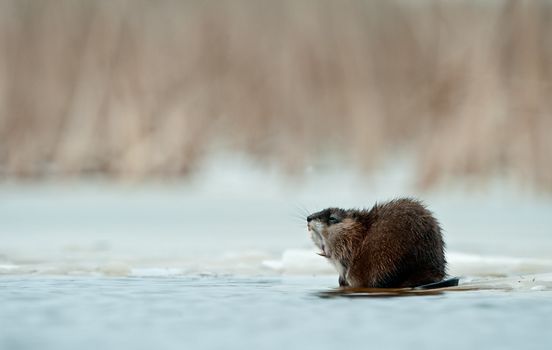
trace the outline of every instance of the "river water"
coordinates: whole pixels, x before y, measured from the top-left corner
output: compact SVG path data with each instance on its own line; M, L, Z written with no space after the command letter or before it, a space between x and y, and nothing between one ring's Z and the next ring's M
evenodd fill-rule
M204 276L111 278L107 277L81 277L8 276L0 279L0 348L7 349L278 349L305 349L367 348L384 349L414 348L433 349L548 349L552 339L552 291L513 291L493 290L452 292L436 295L404 297L352 298L341 297L323 298L317 294L336 282L330 277L266 277Z

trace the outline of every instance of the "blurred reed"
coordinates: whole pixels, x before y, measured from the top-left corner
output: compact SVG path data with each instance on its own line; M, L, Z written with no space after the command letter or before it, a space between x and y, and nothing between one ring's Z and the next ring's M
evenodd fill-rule
M379 162L407 150L416 156L419 184L424 188L451 176L487 178L497 175L513 176L530 185L552 190L552 98L552 1L408 1L254 0L186 1L0 0L0 178L102 175L126 178L177 177L189 174L207 153L221 148L243 153L296 174L314 159L333 157L368 171L377 167Z

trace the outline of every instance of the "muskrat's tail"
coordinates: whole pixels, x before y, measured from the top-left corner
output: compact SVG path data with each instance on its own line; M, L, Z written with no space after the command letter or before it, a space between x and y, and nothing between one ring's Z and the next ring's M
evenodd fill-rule
M435 289L439 288L452 287L458 286L459 282L459 277L454 277L452 278L446 279L442 281L432 283L414 287L414 289L419 290Z

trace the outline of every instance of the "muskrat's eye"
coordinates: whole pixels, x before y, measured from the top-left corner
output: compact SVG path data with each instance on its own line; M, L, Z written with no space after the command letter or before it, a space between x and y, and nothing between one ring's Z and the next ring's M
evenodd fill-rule
M335 224L339 222L339 219L334 216L330 216L328 220L330 224Z

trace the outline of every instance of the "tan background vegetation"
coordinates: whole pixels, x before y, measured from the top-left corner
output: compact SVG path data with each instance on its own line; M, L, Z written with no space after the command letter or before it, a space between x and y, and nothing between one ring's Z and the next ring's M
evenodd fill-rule
M311 160L336 156L369 172L382 161L408 149L417 160L419 185L429 186L448 176L487 178L497 175L512 176L525 183L552 190L552 98L552 3L548 1L297 1L290 0L272 1L139 1L0 0L0 174L1 178L76 176L94 174L126 178L176 177L188 175L207 153L220 148L245 153L264 163L275 164L285 171L299 174Z

